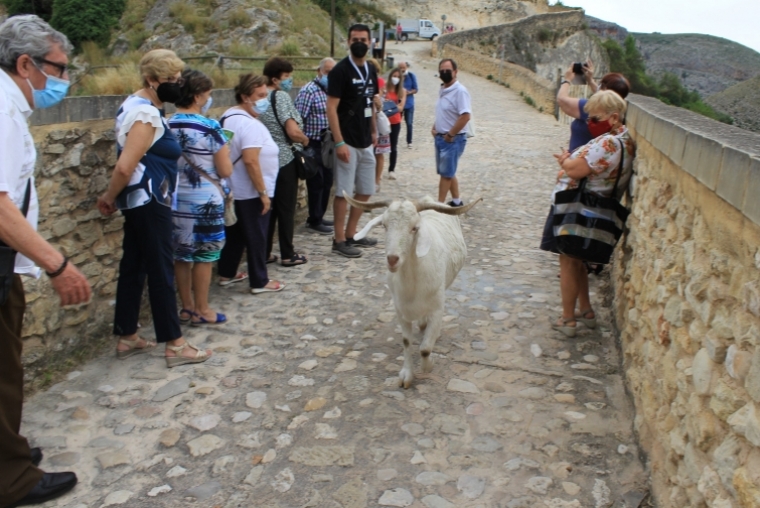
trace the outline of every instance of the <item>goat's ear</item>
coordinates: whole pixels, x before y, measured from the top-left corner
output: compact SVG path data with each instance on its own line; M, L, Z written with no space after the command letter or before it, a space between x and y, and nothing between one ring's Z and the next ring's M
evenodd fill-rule
M369 223L367 223L363 229L354 235L354 240L361 240L367 235L370 230L383 220L383 214L371 220Z
M419 225L419 229L416 235L417 236L416 249L416 256L419 258L423 257L428 254L432 244L432 237L429 230L429 227L426 226L424 221L420 221Z

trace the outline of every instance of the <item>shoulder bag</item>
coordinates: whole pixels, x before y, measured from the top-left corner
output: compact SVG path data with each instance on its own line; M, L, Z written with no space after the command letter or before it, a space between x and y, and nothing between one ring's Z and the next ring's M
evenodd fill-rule
M274 115L277 122L280 126L287 141L293 153L296 166L296 171L299 179L306 180L310 179L318 173L320 168L318 161L311 156L306 154L303 150L296 148L288 135L286 130L278 118L276 103L277 91L272 91L272 106ZM314 150L309 151L313 153Z
M183 150L182 156L190 166L197 174L211 183L219 190L224 200L224 216L225 226L232 226L237 222L237 218L234 206L234 197L231 189L227 194L218 180L213 178L204 170L194 163L188 155Z
M611 197L606 197L586 190L587 178L582 179L578 188L557 192L555 198L553 228L558 250L563 254L593 263L608 264L617 243L623 232L625 223L630 212L616 198L617 188L624 169L625 147L621 141L621 159Z
M398 105L395 101L391 100L384 100L382 107L382 112L388 117L392 116L399 113Z
M389 119L383 111L379 111L376 113L377 123L377 130L378 136L386 136L390 134L391 130L391 125Z
M12 248L0 240L0 306L5 305L11 290L14 277L14 273L16 253ZM25 218L27 214L30 202L31 192L31 178L30 178L26 189L23 204L21 211Z

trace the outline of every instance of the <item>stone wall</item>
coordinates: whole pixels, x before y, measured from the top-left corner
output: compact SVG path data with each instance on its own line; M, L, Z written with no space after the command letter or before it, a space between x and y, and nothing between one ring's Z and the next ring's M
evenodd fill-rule
M706 507L760 507L760 217L760 136L647 98L632 95L627 122L639 146L635 163L636 187L627 233L618 249L612 273L615 296L615 311L628 383L636 404L635 428L649 457L653 490L660 508Z
M511 89L532 99L539 110L554 115L556 102L556 86L549 81L537 75L528 69L504 61L501 65L501 79L502 83L508 84ZM500 74L500 60L483 55L479 53L452 45L444 45L439 48L434 44L434 56L441 58L452 58L457 62L458 68L470 73L483 77L492 76L495 81Z
M435 44L440 53L444 47L455 46L473 51L489 57L500 58L503 50L505 61L529 69L540 77L552 83L558 83L562 75L571 63L591 59L595 64L597 77L608 72L607 57L597 38L591 36L587 33L585 16L582 10L570 11L536 14L514 22L446 34L437 39Z
M118 212L109 218L102 217L96 208L96 199L107 187L116 159L113 117L124 97L118 96L68 98L55 107L35 112L30 120L37 150L36 186L40 203L39 233L68 256L88 278L93 288L92 303L75 309L61 309L47 277L43 275L38 281L27 277L24 281L28 306L24 323L24 363L27 386L33 388L51 381L58 372L68 370L79 362L113 346L112 328L118 265L121 255L123 217ZM216 107L210 111L210 116L218 118L234 101L232 90L216 90L213 94ZM144 311L141 320L142 326L151 326L150 314ZM305 187L302 181L299 206L305 208Z

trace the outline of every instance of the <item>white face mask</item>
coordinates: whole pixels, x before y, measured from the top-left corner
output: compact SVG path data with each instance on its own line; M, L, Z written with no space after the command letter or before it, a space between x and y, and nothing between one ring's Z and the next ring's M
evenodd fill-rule
M400 81L400 78L395 76L391 78L391 81L393 85L398 85Z

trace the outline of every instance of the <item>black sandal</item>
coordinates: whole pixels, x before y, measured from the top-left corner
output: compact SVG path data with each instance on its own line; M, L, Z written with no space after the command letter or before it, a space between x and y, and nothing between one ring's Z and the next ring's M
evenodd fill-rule
M275 255L273 255L267 259L266 264L270 264L275 263L279 260L279 257Z
M287 262L283 260L280 264L284 267L291 267L306 264L308 261L306 257L298 254L294 254Z

